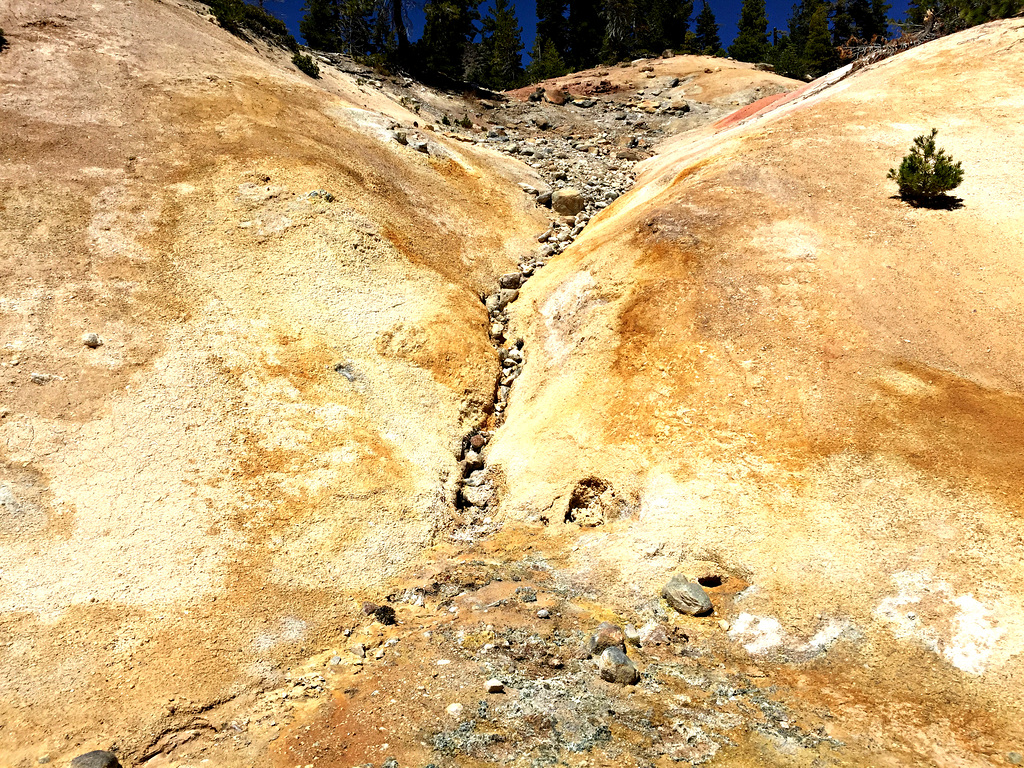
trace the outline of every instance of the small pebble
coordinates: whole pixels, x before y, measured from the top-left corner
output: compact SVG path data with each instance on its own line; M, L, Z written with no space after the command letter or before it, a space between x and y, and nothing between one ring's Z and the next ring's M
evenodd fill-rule
M83 334L82 341L85 346L95 349L103 345L103 342L99 335L93 332L88 332Z
M550 618L550 612L546 609L540 609L537 613L537 617L541 619L546 619Z
M449 716L456 718L460 717L464 710L464 706L460 703L452 703L446 707L446 711Z
M501 693L505 691L504 683L497 679L491 679L486 682L486 689L488 693Z

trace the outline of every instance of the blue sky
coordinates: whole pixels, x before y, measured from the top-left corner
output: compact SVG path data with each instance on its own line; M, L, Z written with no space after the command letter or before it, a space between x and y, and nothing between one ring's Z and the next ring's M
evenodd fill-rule
M720 36L725 46L729 45L736 33L736 25L743 0L708 0L720 26ZM294 35L301 40L298 28L305 0L265 0L266 9L284 20ZM528 53L532 47L535 35L535 0L513 0L523 31L524 53ZM767 0L770 33L773 26L785 31L794 0ZM422 8L425 0L413 0L410 7L411 39L417 39L422 29ZM908 0L890 0L892 7L889 14L891 18L902 19L906 11ZM482 15L490 3L486 0L480 5ZM695 7L699 11L701 0L696 0Z

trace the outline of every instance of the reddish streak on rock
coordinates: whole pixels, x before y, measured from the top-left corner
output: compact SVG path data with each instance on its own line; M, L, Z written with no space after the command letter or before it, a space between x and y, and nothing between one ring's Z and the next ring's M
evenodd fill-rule
M741 108L716 122L713 127L719 130L732 126L744 119L768 112L806 93L817 81L806 84L790 92L770 95Z

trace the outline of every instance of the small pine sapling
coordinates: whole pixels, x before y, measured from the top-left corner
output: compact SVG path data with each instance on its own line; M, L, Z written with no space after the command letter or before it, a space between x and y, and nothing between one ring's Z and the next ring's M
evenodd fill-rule
M309 55L299 53L295 53L292 58L292 63L299 69L306 74L315 79L320 77L319 65L313 57Z
M930 135L921 135L914 139L914 144L909 154L904 157L899 167L890 169L886 178L897 181L900 196L909 202L924 204L934 203L944 197L945 193L959 186L964 176L960 161L954 162L944 150L936 148L935 138L938 130L933 128Z

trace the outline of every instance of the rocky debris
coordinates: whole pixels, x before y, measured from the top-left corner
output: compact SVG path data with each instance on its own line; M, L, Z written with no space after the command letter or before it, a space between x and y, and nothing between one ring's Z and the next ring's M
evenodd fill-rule
M515 590L514 595L515 599L522 603L528 603L537 602L537 594L536 589L529 587L519 587Z
M495 678L492 678L485 683L485 688L488 693L503 693L505 689L505 685L502 681Z
M329 203L334 202L335 196L327 190L320 189L316 190L313 190L307 193L306 197L310 199L319 199Z
M583 196L580 191L573 188L563 188L553 192L551 202L552 208L555 212L570 216L574 216L583 211L586 205Z
M446 708L446 713L450 716L454 718L460 718L464 711L464 706L460 703L451 703Z
M78 756L73 759L70 764L70 768L122 768L116 756L112 752L99 750L95 750Z
M605 649L599 658L598 667L601 678L606 681L624 685L636 684L640 678L639 672L634 664L628 657L623 649L617 645Z
M103 342L101 338L97 333L91 332L85 332L82 337L82 343L87 347L94 349L103 345Z
M366 654L366 650L364 644L358 643L350 647L350 651L356 656L360 658L365 658Z
M606 621L601 623L587 641L586 649L589 656L593 656L613 647L625 650L626 636L622 628L615 624Z
M661 594L671 606L680 612L689 615L700 616L712 613L713 607L710 598L701 585L690 581L681 574L675 574L663 588Z

